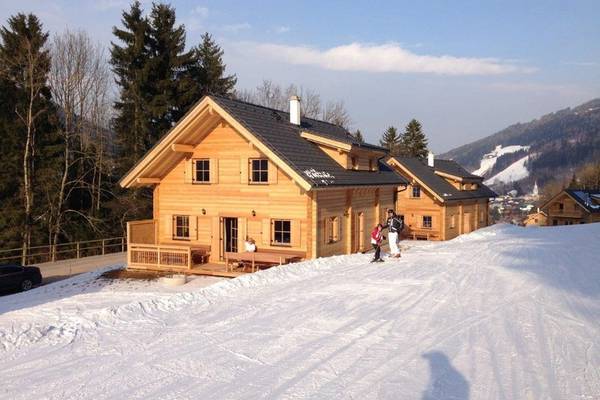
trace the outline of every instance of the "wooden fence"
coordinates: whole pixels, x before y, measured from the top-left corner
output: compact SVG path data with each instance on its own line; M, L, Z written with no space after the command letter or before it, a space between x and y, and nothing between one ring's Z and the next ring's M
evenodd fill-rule
M127 243L125 237L115 237L110 238L64 243L53 245L34 246L29 248L29 252L23 261L22 256L22 248L0 250L0 264L12 263L22 263L27 265L46 262L51 262L68 259L76 259L84 257L127 251Z

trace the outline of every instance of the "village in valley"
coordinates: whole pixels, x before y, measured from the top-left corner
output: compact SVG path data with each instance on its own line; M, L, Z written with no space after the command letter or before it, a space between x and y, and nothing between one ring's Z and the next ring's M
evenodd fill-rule
M0 146L5 154L0 183L0 399L443 399L600 399L600 101L593 74L580 73L581 83L548 63L542 45L524 50L501 27L506 12L484 4L470 9L473 18L498 27L487 31L501 47L483 47L481 27L459 24L447 6L442 13L420 4L409 8L438 21L432 34L423 33L405 17L407 5L381 4L375 9L319 3L322 16L352 19L362 39L351 39L346 29L309 17L309 4L258 5L262 18L255 19L247 4L112 2L71 4L58 0L42 4L12 4L0 13ZM563 10L548 9L540 13L571 28L550 33L580 43L569 52L600 57L599 48L561 17ZM516 2L523 11L512 23L527 36L538 12ZM574 20L600 33L587 17L600 8L582 3ZM599 64L594 59L560 63L563 69L584 71ZM276 25L264 22L289 9L298 17ZM398 26L385 23L388 15L404 22ZM432 43L415 42L421 34Z

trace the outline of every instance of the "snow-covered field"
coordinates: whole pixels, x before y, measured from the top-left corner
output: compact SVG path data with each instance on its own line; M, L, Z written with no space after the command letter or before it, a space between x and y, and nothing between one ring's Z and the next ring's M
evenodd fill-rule
M600 399L600 224L549 228L521 228L504 225L487 228L446 243L407 242L403 258L379 264L368 264L370 255L340 256L281 267L231 280L200 279L177 289L165 289L152 282L94 280L97 275L91 273L21 294L0 298L0 398L11 399L401 399Z

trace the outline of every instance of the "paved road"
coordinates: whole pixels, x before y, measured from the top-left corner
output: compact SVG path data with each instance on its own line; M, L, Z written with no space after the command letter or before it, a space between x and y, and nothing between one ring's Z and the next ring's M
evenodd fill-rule
M77 274L90 271L107 266L122 264L126 264L126 252L121 252L98 256L93 256L77 259L63 260L61 261L36 264L41 270L43 278L43 283L48 283L62 279L64 279Z

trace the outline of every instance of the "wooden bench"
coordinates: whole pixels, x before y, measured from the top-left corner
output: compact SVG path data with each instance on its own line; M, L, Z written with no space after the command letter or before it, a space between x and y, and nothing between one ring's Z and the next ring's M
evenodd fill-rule
M267 267L286 264L303 260L306 256L306 252L283 250L259 250L256 252L225 252L225 258L226 270L229 271L229 270L233 271L233 263L250 264L251 266L251 271L254 272L262 266Z
M199 264L203 264L207 262L210 256L211 250L211 245L195 245L191 247L192 265Z

